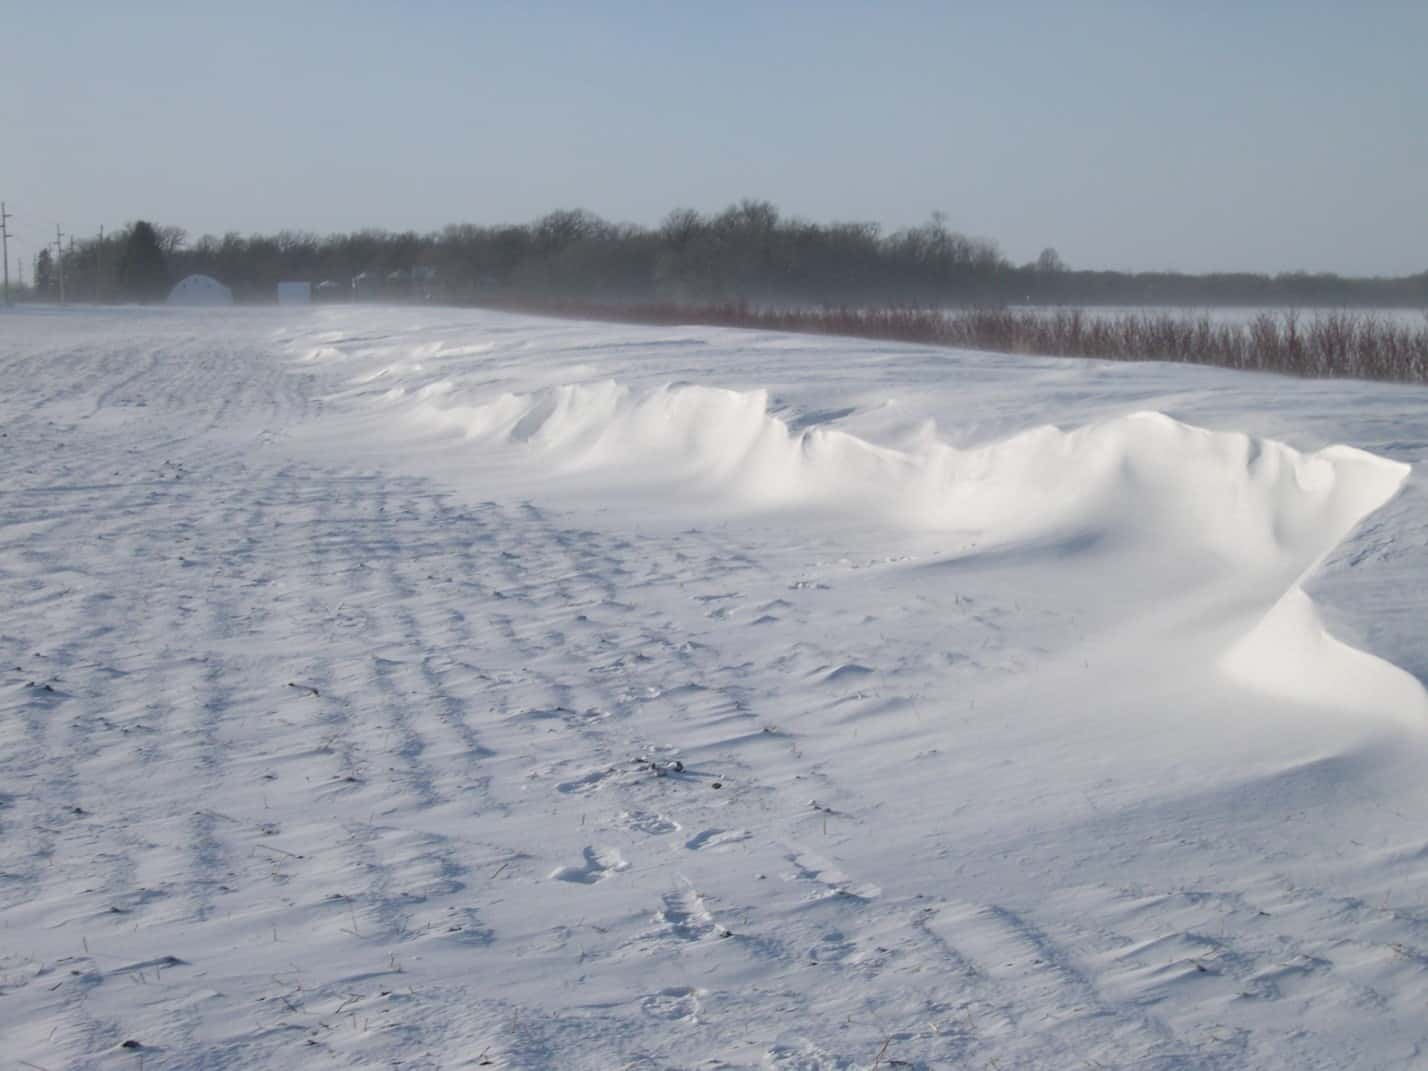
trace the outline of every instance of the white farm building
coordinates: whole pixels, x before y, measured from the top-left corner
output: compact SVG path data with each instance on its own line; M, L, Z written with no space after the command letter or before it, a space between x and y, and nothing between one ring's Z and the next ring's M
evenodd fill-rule
M312 285L308 282L278 282L277 287L277 300L280 305L305 305L310 303L312 299Z
M168 296L168 304L194 306L221 306L234 304L231 290L210 276L199 274L194 274L185 278L175 285Z

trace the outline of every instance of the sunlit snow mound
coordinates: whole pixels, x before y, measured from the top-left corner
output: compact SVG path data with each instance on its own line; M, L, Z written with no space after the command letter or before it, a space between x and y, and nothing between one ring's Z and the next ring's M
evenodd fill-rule
M975 533L988 544L1061 537L1086 545L1206 548L1235 561L1294 560L1303 570L1394 494L1409 467L1352 448L1335 446L1307 455L1278 442L1196 428L1156 413L1139 413L1067 432L1047 425L983 447L960 450L929 435L911 449L886 448L836 429L818 427L797 431L768 411L768 394L678 384L640 394L613 382L553 388L468 404L458 399L451 384L442 381L409 394L397 388L387 398L410 406L411 415L427 427L445 429L561 474L577 473L594 485L648 486L731 508L830 508L879 518L896 526Z
M1240 636L1221 657L1222 669L1253 687L1306 700L1360 706L1365 698L1403 710L1426 711L1423 689L1411 675L1329 637L1299 584L1366 517L1393 497L1410 467L1341 445L1306 454L1278 442L1193 427L1158 413L1138 413L1068 431L1046 425L986 446L961 450L927 433L911 448L889 448L825 426L798 430L769 412L768 394L679 384L640 393L613 382L564 386L469 401L448 381L411 391L395 387L384 396L424 428L479 443L482 458L602 496L647 491L650 503L723 513L775 511L837 516L906 530L947 533L961 554L986 557L1023 548L1096 560L1101 571L1132 587L1169 576L1189 598L1204 584L1216 584L1246 617Z

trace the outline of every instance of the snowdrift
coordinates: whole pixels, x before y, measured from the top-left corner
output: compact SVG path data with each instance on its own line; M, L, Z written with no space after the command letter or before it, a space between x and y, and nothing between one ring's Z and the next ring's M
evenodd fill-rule
M410 394L398 387L386 397L409 404L411 419L562 473L609 484L684 489L687 497L732 508L831 508L905 527L976 534L983 546L1059 538L1083 546L1211 550L1228 561L1304 570L1396 492L1410 467L1338 445L1308 455L1277 442L1195 428L1158 413L1139 413L1069 431L1047 426L975 449L958 449L927 434L916 449L891 449L826 426L796 430L769 411L768 394L679 384L639 394L615 382L563 386L471 404L456 400L452 384L440 381Z
M931 427L913 449L890 448L829 427L798 428L770 412L768 393L676 384L640 393L610 380L467 401L453 382L440 381L412 391L397 386L384 394L420 427L459 435L501 460L599 494L646 491L651 504L730 513L760 511L842 516L889 527L955 535L963 548L954 558L986 558L1028 548L1051 552L1077 570L1094 556L1101 571L1125 573L1131 585L1162 591L1168 574L1182 593L1214 585L1247 621L1221 659L1222 669L1245 684L1292 699L1355 706L1381 701L1394 709L1428 713L1422 686L1410 675L1327 635L1300 583L1332 548L1396 493L1411 467L1342 445L1306 454L1276 441L1196 428L1155 412L1140 412L1068 431L1046 425L988 445L962 450L938 439Z

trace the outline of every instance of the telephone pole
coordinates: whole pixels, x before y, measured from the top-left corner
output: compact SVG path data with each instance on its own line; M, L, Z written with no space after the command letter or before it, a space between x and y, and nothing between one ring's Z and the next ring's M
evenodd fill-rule
M3 257L4 266L3 279L3 304L7 307L11 305L9 278L8 240L8 220L13 215L8 213L4 202L0 202L0 257Z
M103 303L103 262L104 228L101 224L99 230L99 238L96 249L95 303Z
M58 282L58 291L59 301L61 305L65 304L64 273L63 264L63 237L60 226L56 223L56 266Z

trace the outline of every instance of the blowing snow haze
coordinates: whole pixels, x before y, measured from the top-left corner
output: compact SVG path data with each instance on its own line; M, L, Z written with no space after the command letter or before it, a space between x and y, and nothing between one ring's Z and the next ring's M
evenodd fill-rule
M1353 275L1406 275L1428 268L1428 218L1420 201L1428 171L1422 43L1428 36L1428 10L1419 4L1170 6L1032 3L1003 12L937 4L602 4L246 5L139 4L24 5L8 16L0 109L6 148L0 181L26 268L55 230L83 236L142 217L201 233L436 229L448 223L528 221L560 207L584 207L607 219L653 225L679 205L709 213L750 195L806 219L874 221L890 232L945 211L953 229L994 239L1016 264L1054 246L1074 267L1195 271L1327 271Z

